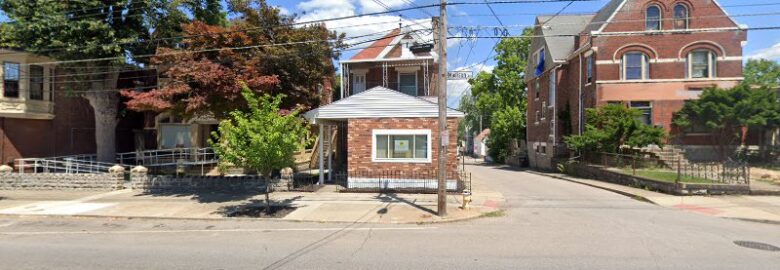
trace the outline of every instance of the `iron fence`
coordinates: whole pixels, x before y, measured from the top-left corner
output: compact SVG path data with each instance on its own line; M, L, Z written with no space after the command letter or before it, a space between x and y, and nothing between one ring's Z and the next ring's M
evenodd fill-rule
M329 176L327 172L324 176L326 183L330 183L338 185L341 192L377 192L408 193L436 193L438 190L438 183L437 172L426 170L424 171L354 171L350 172L342 171L335 171ZM463 171L459 171L454 173L450 173L446 176L447 181L445 185L447 192L460 192L471 189L471 173ZM294 174L290 190L305 191L311 191L316 190L319 177L318 173L301 172Z
M653 154L645 153L626 154L604 153L589 153L580 157L578 161L591 165L601 166L609 170L641 177L668 182L681 183L700 183L719 184L748 185L750 181L750 168L748 163L730 160L725 162L692 163L679 157L670 159L664 159Z

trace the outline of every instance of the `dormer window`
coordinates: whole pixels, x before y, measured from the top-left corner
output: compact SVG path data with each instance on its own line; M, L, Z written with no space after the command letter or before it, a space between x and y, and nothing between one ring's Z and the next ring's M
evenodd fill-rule
M12 98L18 98L19 96L20 67L20 63L10 62L3 62L3 97Z
M674 28L677 29L688 29L689 27L689 14L687 6L683 4L677 4L674 8Z
M651 31L656 31L661 30L661 10L659 6L654 5L649 7L648 7L646 11L646 30Z

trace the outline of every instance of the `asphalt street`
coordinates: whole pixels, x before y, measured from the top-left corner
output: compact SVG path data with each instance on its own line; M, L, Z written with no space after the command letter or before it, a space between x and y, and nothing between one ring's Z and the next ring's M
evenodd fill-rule
M780 225L717 218L681 210L665 208L600 189L525 172L480 165L469 165L476 181L483 181L503 193L506 199L504 215L462 222L414 225L282 222L276 221L221 221L24 217L0 217L0 269L779 269L780 251L768 251L735 245L734 241L750 241L780 246Z

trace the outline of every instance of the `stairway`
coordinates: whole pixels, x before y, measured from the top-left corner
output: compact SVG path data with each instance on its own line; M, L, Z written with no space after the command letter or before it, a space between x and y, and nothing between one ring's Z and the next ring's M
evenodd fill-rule
M666 146L663 148L656 147L652 147L642 148L643 151L652 153L658 156L659 160L665 165L671 168L678 168L678 161L680 166L685 166L691 163L685 156L685 150L672 146Z
M329 138L329 140L327 139L322 142L323 149L325 149L324 163L328 163L328 154L333 154L336 137L336 129L331 126L325 126L323 133L323 138ZM318 137L315 142L314 148L311 154L310 164L309 168L314 169L319 168L319 163L320 139L323 139Z

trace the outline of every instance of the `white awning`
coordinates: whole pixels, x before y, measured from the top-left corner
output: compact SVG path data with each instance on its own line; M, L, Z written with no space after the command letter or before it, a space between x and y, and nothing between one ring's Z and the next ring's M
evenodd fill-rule
M438 104L421 97L412 96L390 89L383 87L375 87L368 90L343 99L333 103L307 112L303 115L307 120L315 124L319 120L341 120L355 118L425 118L438 117ZM461 118L465 116L462 112L449 108L447 108L447 118Z

